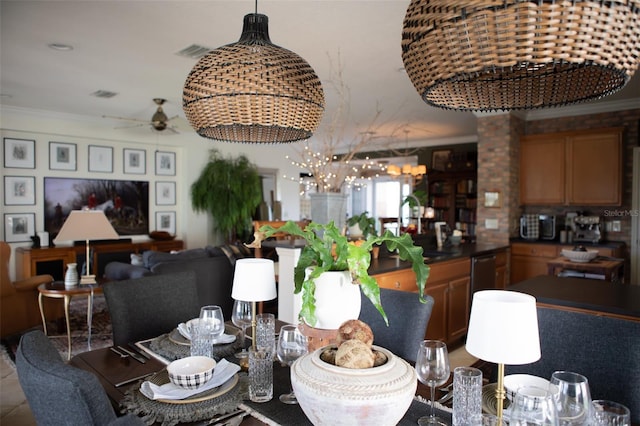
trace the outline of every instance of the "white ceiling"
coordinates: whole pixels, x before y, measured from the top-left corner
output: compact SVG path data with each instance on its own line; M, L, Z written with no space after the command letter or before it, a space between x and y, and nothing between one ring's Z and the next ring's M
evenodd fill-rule
M122 122L101 118L105 115L148 120L156 109L152 97L166 98L165 111L169 117L179 114L184 117L181 107L182 88L186 77L196 61L175 54L192 43L214 48L239 40L243 16L254 11L254 0L170 1L137 0L133 1L59 1L1 0L0 100L3 106L17 107L82 115L105 121L112 127L123 126ZM341 60L343 67L343 79L351 94L351 114L346 119L349 136L366 130L378 107L383 112L377 134L382 142L395 131L395 140L405 141L405 128L410 140L429 145L476 141L476 120L473 113L442 110L428 106L420 98L402 69L401 48L401 31L408 0L367 1L361 0L260 0L257 11L269 17L269 30L272 42L295 52L307 60L324 83L327 111L317 134L326 128L338 101L329 88L332 65ZM640 97L640 76L636 75L625 89L599 102L622 101ZM117 97L101 99L90 95L97 90L117 91ZM51 42L73 45L73 51L56 51L47 47Z

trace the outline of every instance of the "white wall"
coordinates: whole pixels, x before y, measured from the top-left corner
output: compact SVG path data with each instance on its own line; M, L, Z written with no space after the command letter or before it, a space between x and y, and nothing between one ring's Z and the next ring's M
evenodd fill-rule
M243 154L259 167L279 169L277 184L277 199L282 202L283 219L299 220L299 209L298 184L281 176L297 176L300 170L289 163L284 157L293 153L291 145L255 145L214 142L199 136L189 129L176 135L155 133L146 127L114 129L111 121L87 117L3 107L0 111L0 137L36 140L36 169L2 168L2 176L36 176L35 194L36 204L31 206L4 206L4 177L0 190L0 203L3 223L0 232L4 240L4 213L35 213L36 232L44 230L44 214L43 179L50 176L63 177L148 180L150 184L150 230L155 229L155 211L176 211L176 229L177 237L184 240L187 248L202 247L208 244L219 244L223 240L212 232L213 224L208 214L195 214L192 209L189 194L190 185L199 175L208 158L209 149L214 148L227 155L235 156ZM73 143L77 145L77 171L49 170L49 141ZM114 173L102 173L88 172L88 148L90 144L114 147ZM146 149L146 175L123 175L123 148ZM155 150L176 152L176 176L155 176ZM176 181L176 206L155 206L155 181ZM4 165L4 149L0 149L0 164ZM30 246L30 242L12 244L13 248L20 246ZM15 268L11 268L11 278L15 277ZM144 235L133 239L145 239Z

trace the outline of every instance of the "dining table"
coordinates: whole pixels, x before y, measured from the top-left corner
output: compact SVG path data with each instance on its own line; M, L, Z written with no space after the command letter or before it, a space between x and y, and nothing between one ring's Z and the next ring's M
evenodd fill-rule
M134 342L128 346L129 350L145 356L145 363L141 362L130 356L122 356L110 347L93 350L77 354L71 359L70 364L78 368L91 372L97 376L116 411L120 413L131 412L132 402L146 400L139 390L142 383L165 369L170 360L148 349L150 341ZM269 402L258 403L250 401L247 393L243 393L236 407L227 411L242 410L246 415L239 424L243 426L268 425L292 425L299 426L312 425L298 404L286 404L279 401L279 395L290 392L290 367L282 365L276 358L273 370L273 397ZM419 382L416 397L398 425L416 425L419 418L429 413L430 407L426 402L430 394L430 389ZM450 424L451 420L450 400L448 407L436 403L437 414ZM178 422L178 424L204 425L209 424L225 424L216 422L210 423L212 417L189 422ZM248 378L245 367L238 374L240 378L238 386L248 386ZM227 361L238 364L240 360L232 354L224 357ZM150 424L176 424L169 421L165 422L154 421ZM285 323L277 321L276 331ZM233 325L227 324L227 330L233 329ZM438 398L446 392L438 391ZM159 339L167 336L158 336Z

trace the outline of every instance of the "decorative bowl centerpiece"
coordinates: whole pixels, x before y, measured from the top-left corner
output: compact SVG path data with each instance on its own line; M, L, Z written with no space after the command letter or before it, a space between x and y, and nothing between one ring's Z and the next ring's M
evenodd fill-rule
M187 389L198 389L212 378L216 362L214 359L203 356L190 356L171 362L167 367L167 371L171 382L180 387Z
M597 250L573 250L563 249L561 252L562 256L567 257L570 261L580 263L588 263L599 255Z
M396 425L408 410L414 397L417 386L417 376L414 368L406 362L386 349L373 345L371 349L383 353L387 358L386 363L370 368L352 369L331 364L321 359L321 354L331 346L318 349L299 358L291 367L291 378L293 389L299 403L305 414L314 425Z

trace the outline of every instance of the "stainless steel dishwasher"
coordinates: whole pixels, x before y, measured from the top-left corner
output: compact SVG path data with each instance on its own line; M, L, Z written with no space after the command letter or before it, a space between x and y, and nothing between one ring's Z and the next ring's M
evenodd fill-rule
M488 289L496 289L496 258L495 254L471 257L472 262L471 267L471 295L477 291Z

